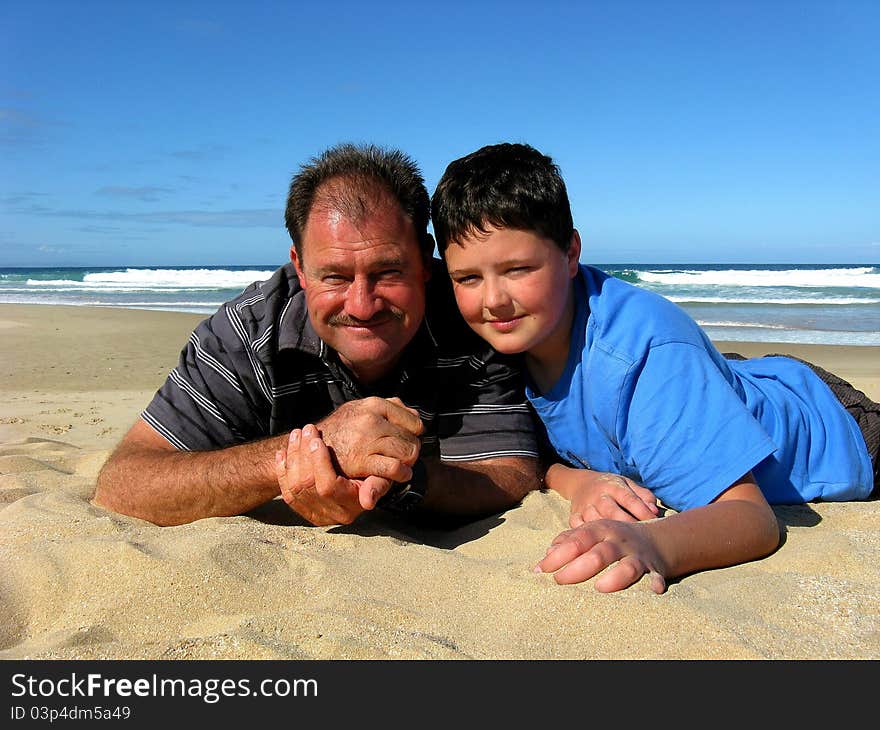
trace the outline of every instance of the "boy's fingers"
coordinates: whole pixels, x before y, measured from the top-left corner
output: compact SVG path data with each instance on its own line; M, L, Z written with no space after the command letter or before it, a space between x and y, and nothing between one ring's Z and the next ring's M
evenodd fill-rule
M655 593L660 594L664 593L667 588L667 584L665 578L659 573L655 571L649 571L649 584L651 588Z
M651 491L635 483L624 477L620 477L614 480L616 491L608 496L637 520L647 520L657 516L659 510L655 503L656 499ZM620 521L635 521L632 519L621 515L612 510L614 517L610 514L604 515Z
M657 504L657 498L651 490L639 485L634 485L633 490L646 505L651 512L656 516L659 512L659 508Z
M539 562L535 569L545 572L552 572L556 571L566 564L588 553L595 553L599 558L604 544L600 533L588 526L566 531L557 536L552 542L544 559Z
M535 567L535 572L553 573L565 565L576 559L581 553L577 545L574 541L565 541L551 546L543 559L539 561Z
M649 509L656 513L658 509L656 504L657 500L655 495L651 490L628 479L625 479L628 493L632 495L644 504Z
M619 549L614 543L607 540L600 539L591 545L586 542L580 542L577 550L579 554L556 571L553 579L560 584L570 584L587 580L597 575L622 557ZM578 542L580 535L576 533L574 542ZM548 557L553 558L558 548Z
M575 530L571 529L560 533L551 541L551 547L554 547L570 539L574 535Z
M656 508L652 511L649 505L644 502L639 496L630 491L625 498L622 505L631 516L622 519L621 521L627 521L646 520L651 519L656 516Z
M641 502L630 491L623 494L603 494L598 502L598 507L590 505L582 511L585 522L604 518L616 521L633 522L637 519L626 510L634 506L634 502Z
M607 569L596 582L594 587L597 591L605 593L618 591L629 587L638 581L646 572L640 560L626 556Z
M590 550L583 553L566 551L566 555L573 555L568 560L554 568L553 566L558 564L559 558L555 555L566 547L562 546L552 551L542 563L551 563L544 572L554 572L554 579L556 583L565 585L582 582L590 579L602 571L607 566L595 550Z

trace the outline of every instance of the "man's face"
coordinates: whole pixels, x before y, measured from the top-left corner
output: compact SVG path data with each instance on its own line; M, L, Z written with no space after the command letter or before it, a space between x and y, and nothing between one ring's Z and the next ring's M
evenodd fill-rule
M315 330L323 341L337 351L343 362L363 384L373 382L388 373L417 331L423 319L425 306L425 283L431 274L422 258L414 226L396 202L388 201L379 204L363 223L356 225L334 209L317 206L309 216L303 234L301 259L291 248L291 257L305 293L310 319Z

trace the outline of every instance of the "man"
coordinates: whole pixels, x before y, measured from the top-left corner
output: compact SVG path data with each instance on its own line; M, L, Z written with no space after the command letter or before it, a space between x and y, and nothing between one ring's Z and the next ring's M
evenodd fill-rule
M285 216L292 243L290 261L265 282L256 282L197 327L168 378L99 473L94 501L97 505L164 525L243 513L279 496L275 454L288 446L289 432L314 427L333 458L334 479L299 479L310 486L283 495L292 509L314 525L347 524L375 505L473 517L494 513L511 506L540 484L533 427L515 362L493 352L462 323L442 264L432 258L434 240L427 231L430 205L423 179L414 163L399 151L342 144L309 161L292 179Z

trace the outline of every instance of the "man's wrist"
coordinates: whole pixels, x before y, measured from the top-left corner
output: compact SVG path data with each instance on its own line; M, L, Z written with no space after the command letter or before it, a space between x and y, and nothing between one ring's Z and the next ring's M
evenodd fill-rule
M376 506L397 513L404 513L409 512L418 507L427 491L428 483L427 470L422 460L418 460L412 465L412 477L407 482L394 482L388 492L378 501Z

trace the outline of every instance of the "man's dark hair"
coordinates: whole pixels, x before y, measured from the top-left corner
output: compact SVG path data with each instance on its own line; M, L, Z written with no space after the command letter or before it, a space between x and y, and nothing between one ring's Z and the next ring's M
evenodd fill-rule
M430 213L430 201L423 177L415 162L401 151L370 145L343 143L328 149L301 166L291 180L285 214L285 222L298 256L302 258L302 237L309 215L316 204L338 211L353 223L360 223L390 196L397 201L414 226L422 254L427 262L433 255L434 242L427 230Z
M552 159L526 144L503 143L486 146L449 164L439 182L432 198L432 221L438 248L442 255L448 245L473 234L487 233L487 226L533 231L553 241L565 252L569 249L573 232L573 223L567 191L558 167Z

